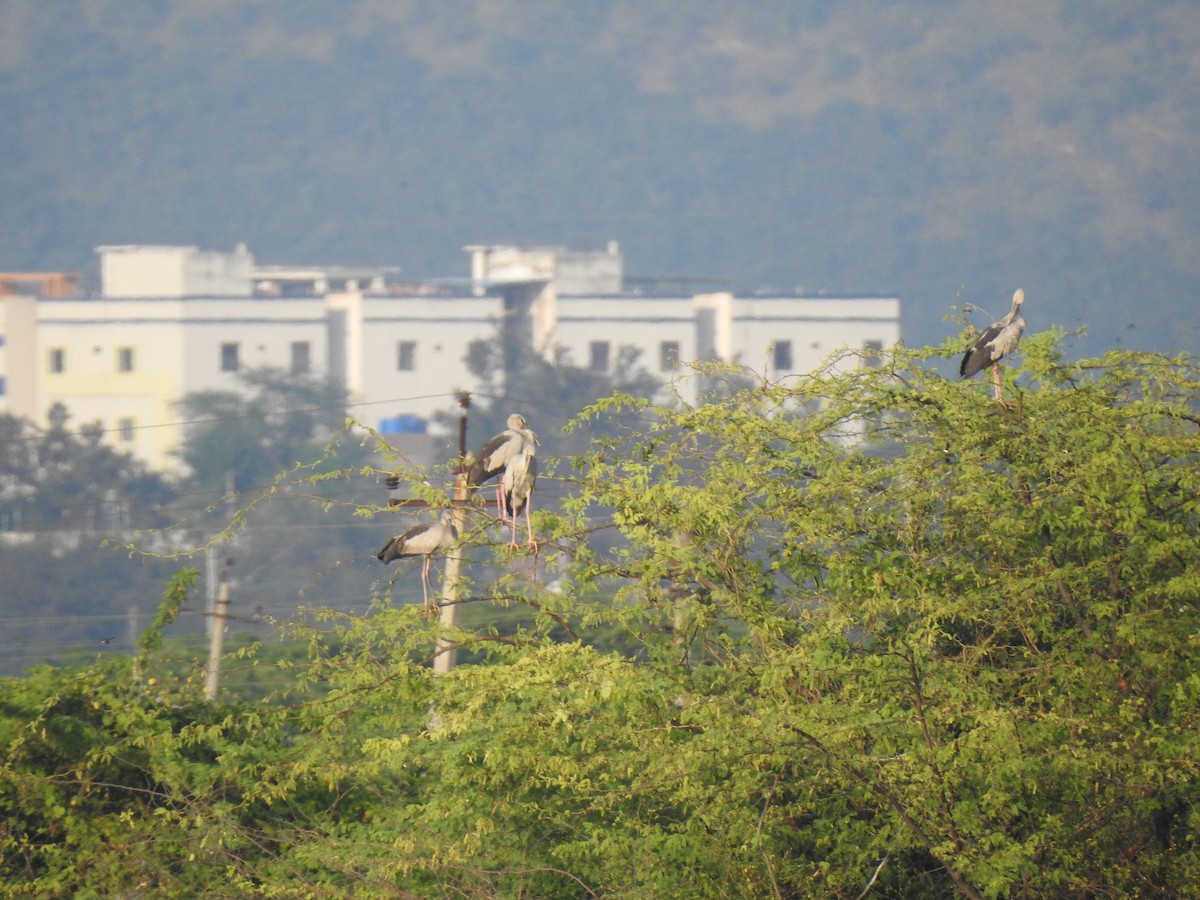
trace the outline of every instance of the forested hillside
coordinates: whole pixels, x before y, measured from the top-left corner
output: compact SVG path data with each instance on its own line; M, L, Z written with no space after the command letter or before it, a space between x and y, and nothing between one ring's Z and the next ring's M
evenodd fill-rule
M730 278L738 287L897 292L903 298L908 343L934 342L954 329L941 320L954 304L979 304L997 316L1016 285L1027 288L1031 323L1091 329L1080 349L1126 346L1197 349L1200 287L1200 7L1191 2L856 2L734 3L673 0L392 2L9 0L0 11L0 267L87 269L97 243L190 242L221 249L245 241L262 262L388 263L420 276L465 275L462 244L493 241L553 243L588 249L621 240L631 274L687 274Z

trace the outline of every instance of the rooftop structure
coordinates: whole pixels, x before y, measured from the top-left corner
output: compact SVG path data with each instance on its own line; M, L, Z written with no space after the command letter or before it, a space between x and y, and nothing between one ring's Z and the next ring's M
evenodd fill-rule
M109 245L96 248L100 258L102 296L106 298L178 298L196 296L225 297L249 297L252 292L251 274L254 259L243 243L232 252L203 251L194 246L152 245Z
M358 290L364 293L375 294L388 293L395 278L400 272L400 268L378 268L335 266L256 266L251 273L254 293L258 296L318 296L333 292Z
M28 272L0 272L0 297L19 294L28 294L45 297L57 297L72 296L77 293L80 280L77 274L62 272Z

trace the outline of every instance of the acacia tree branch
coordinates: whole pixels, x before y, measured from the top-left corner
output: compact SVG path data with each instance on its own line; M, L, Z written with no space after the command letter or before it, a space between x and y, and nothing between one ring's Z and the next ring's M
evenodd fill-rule
M942 814L945 818L947 830L955 844L955 849L961 849L961 839L952 817L952 805L947 795L945 778L937 762L935 755L935 743L929 728L926 716L921 676L916 661L915 653L911 647L905 647L905 655L909 670L913 691L915 709L923 740L929 753L929 766L938 782L939 804Z
M873 872L869 880L862 891L858 894L855 900L863 900L871 891L883 867L891 856L885 853Z
M983 900L982 894L972 886L958 869L936 851L933 839L910 814L903 803L880 781L871 777L850 759L838 759L818 738L795 726L787 725L788 729L799 736L809 745L817 750L836 766L841 766L850 776L895 813L921 843L929 854L942 865L960 893L972 900Z

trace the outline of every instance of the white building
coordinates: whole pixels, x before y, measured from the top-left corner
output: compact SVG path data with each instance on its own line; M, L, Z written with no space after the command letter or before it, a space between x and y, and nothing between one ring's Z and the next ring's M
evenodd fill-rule
M554 349L565 362L595 370L610 371L624 346L640 350L639 363L651 372L671 373L680 361L717 360L741 364L772 379L813 371L837 349L872 351L895 344L899 339L899 300L879 297L815 298L782 296L744 297L724 292L683 297L558 297Z
M599 253L505 246L471 246L471 287L450 296L441 288L390 290L386 270L256 267L244 246L229 254L202 253L191 247L100 247L103 286L100 298L9 296L0 301L0 399L11 413L42 424L55 402L67 406L73 426L99 421L114 445L165 471L179 464L172 452L183 438L177 402L188 393L208 389L240 389L238 371L265 366L335 378L349 389L355 417L365 425L386 431L397 424L420 431L435 413L454 410L458 391L479 389L465 361L472 342L515 337L544 356L611 374L624 347L637 348L640 366L669 380L681 361L717 359L741 363L772 378L812 370L838 348L867 349L887 347L899 340L899 301L894 298L740 297L728 292L658 296L622 293L623 261L616 243Z
M62 403L70 413L73 426L99 421L117 448L134 453L159 469L170 469L178 463L169 454L182 438L177 401L196 389L238 389L237 371L252 367L273 366L296 372L315 371L328 352L325 298L277 301L202 297L125 299L78 299L10 297L3 302L8 356L8 412L43 425L53 404Z
M813 371L838 349L862 350L865 357L900 340L900 302L895 297L817 297L770 295L744 297L728 292L659 295L624 291L623 259L615 241L603 253L577 252L555 247L467 246L472 258L472 280L476 293L493 292L504 298L507 322L530 335L534 350L548 359L611 373L625 347L637 350L639 366L668 379L680 362L720 360L744 365L772 379ZM693 401L696 382L679 384L684 399Z

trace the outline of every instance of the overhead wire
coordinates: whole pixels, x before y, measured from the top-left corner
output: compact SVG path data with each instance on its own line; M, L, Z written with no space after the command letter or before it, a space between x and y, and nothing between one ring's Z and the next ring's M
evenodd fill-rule
M342 615L366 615L377 602L371 598L356 594L320 597L304 603L279 602L253 605L249 611L252 615L232 615L227 618L244 629L253 628L275 630L286 627L290 623L301 621L317 613L330 612ZM0 659L7 663L15 659L45 661L58 657L110 652L127 653L131 649L128 637L115 635L104 639L79 636L53 642L23 642L19 644L0 644ZM50 627L60 625L64 620L97 622L108 621L125 625L132 615L127 611L122 613L100 614L68 614L6 619L5 622L27 627ZM154 610L137 609L133 614L136 621L148 621L153 618ZM209 611L184 607L180 613L198 615L213 615Z
M342 410L375 405L407 402L441 396L441 394L426 394L377 400L289 410L270 410L259 413L245 413L232 415L136 425L134 429L150 429L174 427L185 427L203 424L221 424L240 420ZM93 434L110 434L120 430L115 428L91 428L84 426L79 429L70 431L64 429L60 434L67 438L85 438ZM195 497L213 495L219 499L224 497L226 493L220 488L175 493L175 498ZM28 442L43 441L54 433L45 429L39 434L15 436L13 440ZM484 392L469 392L471 396L497 401L514 400L509 395ZM91 506L95 504L87 501L58 508L57 512L64 513L74 509ZM576 407L559 404L539 403L543 407L568 411L577 411ZM254 486L244 489L238 493L265 490L276 485L272 483Z
M235 504L280 488L278 481L246 487L230 495L218 489L185 493L177 497L213 496L213 500L209 507L196 507L175 505L156 506L134 497L122 498L121 502L126 505L128 518L135 518L140 514L165 516L203 513L210 510L217 513L230 501ZM171 524L159 527L105 529L101 528L44 527L30 527L26 525L18 529L10 529L9 533L27 535L71 534L94 534L102 536L117 532L135 531L150 532L195 530L196 526ZM105 500L75 502L61 507L37 510L38 515L30 514L31 525L37 526L36 518L53 521L54 517L64 517L74 511L93 508ZM296 530L329 527L328 523L295 523L270 525L247 520L239 527L266 530ZM561 481L544 474L539 480L541 486L540 495L549 500L560 495ZM358 507L362 505L351 498L313 497L314 503L317 499ZM371 522L340 522L337 527L373 527ZM298 494L281 493L272 495L272 499L306 499ZM380 513L387 510L386 504L380 503ZM553 460L567 459L567 457L546 457ZM448 492L453 488L448 482L445 487Z
M167 428L176 428L207 424L219 424L248 419L256 419L337 411L346 411L357 408L390 404L405 403L445 396L457 397L457 392L447 394L439 393L425 394L290 409L269 410L164 422L138 424L131 426L134 431ZM34 425L42 431L38 434L14 436L15 441L40 441L53 434L71 438L85 438L91 435L104 435L130 430L126 428L84 425L72 430L63 429L57 433ZM469 391L470 396L497 401L519 402L518 398L505 394L495 394L482 391ZM576 407L539 400L539 406L555 410L578 412ZM228 392L242 398L236 391Z
M291 409L269 410L173 421L132 425L133 430L186 427L204 424L218 424L247 419L258 419L281 416L299 415L340 410L345 411L354 408L431 399L444 395L440 392L436 394L426 394L367 401L360 401ZM66 437L82 438L95 434L109 434L129 429L84 426L72 430L62 429L59 433ZM54 432L44 428L40 434L17 436L16 440L41 441ZM233 390L229 392L241 399L242 395Z

